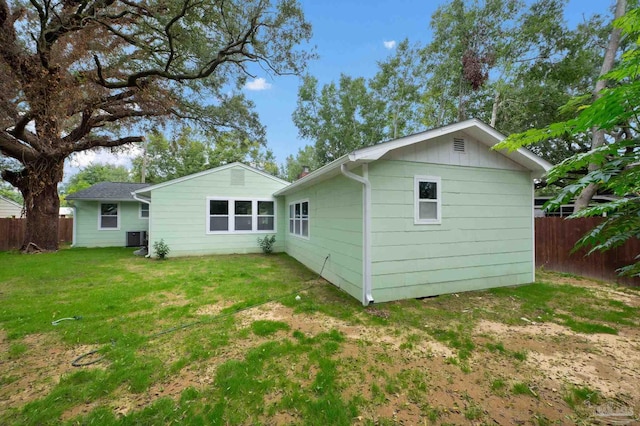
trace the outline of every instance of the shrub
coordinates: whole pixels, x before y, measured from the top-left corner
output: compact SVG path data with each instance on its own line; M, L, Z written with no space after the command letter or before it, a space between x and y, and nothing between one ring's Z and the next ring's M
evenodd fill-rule
M275 244L276 239L275 235L271 235L271 236L268 235L263 238L258 238L257 241L259 246L265 254L269 254L272 253L274 244Z
M170 252L170 250L169 246L165 243L163 239L160 240L153 243L154 250L158 259L164 260L169 252Z

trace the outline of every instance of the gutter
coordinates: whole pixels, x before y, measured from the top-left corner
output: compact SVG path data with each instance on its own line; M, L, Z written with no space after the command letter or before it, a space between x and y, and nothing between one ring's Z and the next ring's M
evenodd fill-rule
M151 205L151 201L150 199L139 196L134 192L130 193L134 199L140 202L148 204L149 206ZM151 234L151 222L152 224L151 217L151 208L149 208L148 228L147 235L147 239L148 241ZM145 257L147 258L151 258L151 250L147 250L149 251Z
M368 179L368 163L362 164L363 172L363 176L357 175L347 170L346 163L340 165L340 171L345 177L363 184L363 285L362 304L366 306L374 302L372 294L371 251L371 185Z

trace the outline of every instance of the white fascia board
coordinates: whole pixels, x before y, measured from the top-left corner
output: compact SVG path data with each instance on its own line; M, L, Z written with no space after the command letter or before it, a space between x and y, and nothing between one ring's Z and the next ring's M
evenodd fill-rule
M295 191L309 186L326 175L337 170L336 174L340 174L339 168L340 170L341 165L349 162L351 154L347 154L325 165L282 189L274 193L274 196L279 196L286 195Z
M234 167L238 166L246 170L257 173L263 176L285 185L289 185L289 182L281 179L262 171L239 162L235 162L211 169L178 178L165 182L136 190L134 193L139 194L148 192L192 179L208 175L209 174L219 172Z

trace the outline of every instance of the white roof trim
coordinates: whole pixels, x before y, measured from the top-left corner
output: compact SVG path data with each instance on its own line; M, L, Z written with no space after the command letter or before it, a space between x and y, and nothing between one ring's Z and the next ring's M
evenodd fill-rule
M275 196L284 195L305 187L325 175L339 168L346 163L354 163L352 167L362 163L366 163L377 160L382 157L390 151L438 137L444 135L475 128L484 133L488 138L484 139L478 138L490 148L507 137L478 119L471 119L465 121L411 135L353 151L316 170L275 193ZM523 147L513 151L496 151L529 170L534 171L537 178L554 166Z
M299 188L303 188L309 183L314 181L318 178L325 175L334 170L340 169L341 165L350 162L350 154L347 154L325 165L303 177L290 184L286 187L274 193L274 196L284 195L292 192Z
M221 171L238 166L243 168L249 171L257 173L263 176L285 185L289 185L290 183L267 173L239 162L235 162L211 169L178 178L165 182L140 189L131 193L134 194L139 194L148 192L192 179L208 175L209 174Z
M474 127L479 129L492 139L491 143L486 145L490 147L507 138L505 136L490 126L477 119L471 119L465 121L411 135L369 147L360 149L348 154L351 161L363 160L368 161L376 160L380 158L390 151L434 138L439 136L469 129ZM511 152L503 151L498 151L512 160L530 170L537 171L531 167L531 162L539 167L542 171L548 171L552 166L551 164L529 151L523 148ZM481 143L486 141L480 139Z

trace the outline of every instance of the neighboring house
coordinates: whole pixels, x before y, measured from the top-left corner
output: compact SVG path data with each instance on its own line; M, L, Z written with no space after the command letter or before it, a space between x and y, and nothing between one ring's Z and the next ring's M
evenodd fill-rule
M73 217L73 208L69 207L60 207L59 210L59 217L62 218L69 218Z
M284 251L360 301L364 304L534 282L533 179L540 177L552 166L524 148L511 152L490 150L505 137L477 119L458 123L357 150L330 163L291 184L239 163L235 163L161 184L135 190L132 196L150 204L149 233L150 248L161 238L167 243L173 255L258 252L256 238L269 234L276 234L276 251ZM83 211L77 210L76 219L80 224ZM96 205L92 217L98 216Z
M534 202L534 217L566 217L572 214L574 209L574 200L568 203L562 205L557 209L553 211L545 211L543 207L545 203L554 198L550 196L536 196ZM621 198L611 195L594 195L588 205L593 206L599 204L606 203L620 199Z
M0 196L0 218L18 218L22 217L23 206L10 199Z
M74 202L74 220L73 247L144 246L149 225L149 204L134 199L132 192L150 185L148 184L103 182L69 195L65 198Z

